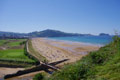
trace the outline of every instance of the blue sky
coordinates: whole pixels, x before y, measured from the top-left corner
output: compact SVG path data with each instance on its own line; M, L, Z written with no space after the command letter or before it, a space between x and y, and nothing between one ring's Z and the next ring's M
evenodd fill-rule
M0 0L0 31L4 31L17 32L26 33L34 31L40 31L46 29L51 29L60 30L65 32L82 33L98 34L103 32L105 33L114 34L114 30L118 30L120 33L120 0Z

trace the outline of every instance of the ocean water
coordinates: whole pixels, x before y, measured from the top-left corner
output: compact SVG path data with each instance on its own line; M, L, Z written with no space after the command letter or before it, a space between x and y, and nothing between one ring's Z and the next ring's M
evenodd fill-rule
M104 45L105 45L111 42L112 41L112 37L108 36L79 36L75 37L49 37L49 39L58 40L70 41L75 42L80 42L93 44Z

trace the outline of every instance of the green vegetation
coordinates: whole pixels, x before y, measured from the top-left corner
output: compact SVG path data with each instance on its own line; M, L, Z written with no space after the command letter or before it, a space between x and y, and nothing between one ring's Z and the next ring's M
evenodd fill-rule
M65 66L61 71L54 72L50 77L46 77L48 78L43 80L120 80L120 38L116 36L112 39L114 39L114 41L107 45L99 49L98 51L92 52L86 56L81 59L82 60L75 62L77 63L66 65Z
M11 42L7 44L10 46L16 46L20 45L20 42L22 41L19 41L15 42Z
M17 60L23 60L24 62L24 60L29 62L33 62L34 61L28 58L28 57L24 55L24 50L22 49L10 49L6 50L0 50L1 55L0 53L0 59L14 60L16 59Z
M37 59L29 53L28 53L27 49L27 45L25 43L24 54L24 55L28 57L28 58L33 60L36 64L36 65L40 63L38 59ZM25 42L21 43L22 44Z
M19 66L17 65L24 66L30 66L36 64L36 61L32 59L31 59L27 56L25 54L25 48L24 50L25 47L26 39L6 39L4 40L0 40L0 63L1 65L4 64L11 65L15 65Z
M25 39L6 39L4 40L0 40L0 46L4 46L2 45L6 46L4 45L11 47L15 46L19 46L20 44L21 43L27 40Z
M44 78L44 76L40 73L39 73L35 75L33 79L34 80L43 80Z
M0 40L0 46L4 44L6 41L7 40Z
M41 55L36 51L34 49L32 45L32 44L31 40L28 40L28 45L30 46L28 46L30 53L39 58L40 61L44 62L48 62L45 57Z

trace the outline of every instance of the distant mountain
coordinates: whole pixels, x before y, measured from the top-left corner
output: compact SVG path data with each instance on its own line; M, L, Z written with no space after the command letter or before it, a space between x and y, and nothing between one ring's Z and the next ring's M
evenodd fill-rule
M28 37L28 34L23 33L19 33L9 32L0 31L0 38L24 38Z
M108 34L104 33L100 33L99 36L111 36Z
M73 36L84 36L84 34L70 33L66 33L61 31L48 29L46 30L45 30L38 32L34 32L27 34L30 36L32 36L35 37L33 36L38 37L60 37Z
M77 36L94 36L90 34L84 34L72 33L68 33L56 30L46 29L48 30L38 31L37 31L29 33L20 33L8 32L0 31L0 38L24 38L37 37L64 37ZM109 36L109 34L102 33L98 36Z

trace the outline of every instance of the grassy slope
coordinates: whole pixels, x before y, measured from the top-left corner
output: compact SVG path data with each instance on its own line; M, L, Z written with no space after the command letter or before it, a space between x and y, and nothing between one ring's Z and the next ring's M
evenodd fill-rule
M38 59L39 57L39 60L43 62L47 62L46 58L38 53L39 52L35 51L32 45L32 44L31 40L28 40L28 46L29 50L32 55L37 56Z
M62 70L63 71L58 72L55 72L51 77L50 76L48 80L120 80L120 38L116 37L114 41L104 47L103 47L99 50L95 52L92 52L81 60L75 63L70 65L66 65Z

